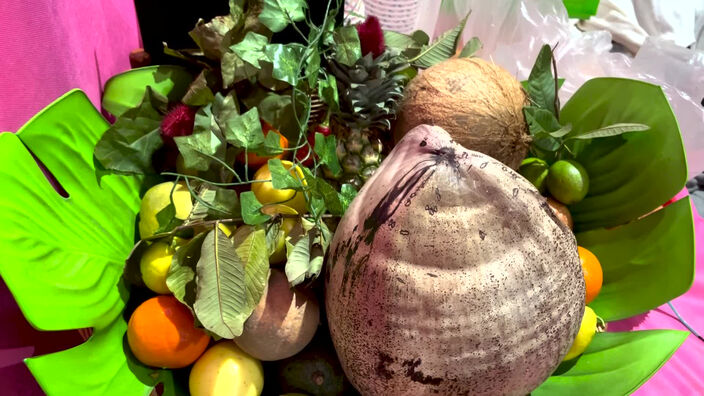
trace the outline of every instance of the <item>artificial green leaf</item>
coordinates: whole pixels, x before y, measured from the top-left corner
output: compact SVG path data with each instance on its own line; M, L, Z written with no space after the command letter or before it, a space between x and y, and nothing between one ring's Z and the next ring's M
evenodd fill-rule
M334 113L339 111L339 96L337 86L337 81L334 75L330 74L326 74L325 79L318 81L318 94L320 98L328 107L330 112Z
M147 87L144 98L139 107L128 110L106 131L96 145L94 150L95 158L106 171L122 174L142 174L155 173L152 164L152 156L163 144L160 133L160 124L163 117L157 109L165 105L165 99Z
M556 395L591 395L618 396L631 394L643 384L667 361L687 337L688 332L672 330L649 330L617 333L597 333L583 355L565 368L558 368L559 375L553 375L537 388L531 392L531 396Z
M272 76L277 80L286 82L292 85L296 83L301 70L299 66L305 50L305 47L297 43L291 43L289 44L270 44L266 46L265 53L273 65Z
M269 29L275 33L282 31L289 23L298 22L305 19L304 9L306 8L306 1L302 0L263 0L262 5L262 10L258 17L261 22Z
M473 37L466 43L459 56L460 58L467 57L471 57L478 51L482 48L482 43L478 37Z
M615 78L600 78L590 80L579 89L565 105L561 112L562 123L571 123L573 130L566 137L617 123L635 123L648 125L651 129L642 132L577 142L586 144L576 158L586 169L590 177L590 189L586 199L569 207L578 231L620 225L644 215L668 200L683 188L687 177L687 169L684 149L676 119L663 92L660 87L640 81Z
M611 321L631 317L651 310L685 293L690 287L694 279L695 257L695 248L693 216L688 196L641 219L613 229L600 229L578 233L576 237L579 244L593 252L598 258L602 266L604 282L599 295L590 305L604 320Z
M246 225L238 228L232 236L232 240L239 260L243 263L245 270L245 285L247 306L251 307L246 315L248 317L257 305L268 283L269 271L269 257L264 229L260 227L255 227L250 225Z
M208 70L203 70L191 84L183 97L182 102L190 106L203 106L213 101L214 99L214 95L211 87L215 87L216 85L215 79L212 73Z
M599 0L562 0L569 17L572 18L587 19L592 16L596 15L598 8Z
M318 157L321 164L325 165L334 176L338 176L342 174L342 169L337 155L336 148L337 146L336 137L332 134L327 137L320 133L316 132L315 135L315 141L314 150Z
M345 26L336 29L333 34L335 53L335 60L343 65L350 66L354 65L358 59L362 57L360 40L356 28L353 26Z
M553 55L551 47L546 44L541 49L537 57L528 79L523 85L533 106L547 110L557 117L559 110L556 105L556 93L555 78L552 72L552 65Z
M569 139L587 139L617 136L625 133L634 132L645 131L649 129L647 125L632 123L618 123L608 126L602 127L592 131L582 131L582 132L570 135Z
M148 394L157 381L145 381L140 369L130 367L122 348L126 325L121 315L129 292L121 280L123 266L134 244L135 217L139 209L139 178L111 175L105 176L99 187L94 174L93 150L96 143L109 126L82 91L74 90L63 96L36 115L16 134L0 133L0 180L6 190L0 199L0 216L3 226L10 230L0 241L4 257L0 264L0 273L28 322L35 328L45 331L66 330L93 327L94 333L87 342L69 350L27 359L26 364L46 394L104 395L109 393L122 394ZM30 151L42 162L69 195L64 198L56 192L38 166Z
M354 186L346 183L347 184L342 184L340 194L340 199L343 209L343 213L347 211L347 209L353 200L356 196L358 192Z
M194 78L185 68L178 66L161 65L132 69L111 77L105 84L102 100L102 107L116 117L120 116L129 109L139 106L144 97L147 86L162 95L167 97L169 102L176 102L181 99Z
M240 116L234 117L228 121L224 133L228 143L240 148L253 148L261 146L264 142L265 138L262 129L257 108L253 108Z
M197 288L196 279L196 269L201 253L201 248L207 232L201 232L182 246L176 250L173 256L166 280L167 287L177 299L192 310L196 299L196 292Z
M423 44L419 43L411 36L393 31L387 30L383 30L384 42L387 47L393 49L399 52L403 52L411 48L415 48L419 49Z
M242 41L229 48L243 60L257 69L260 69L259 61L268 61L269 59L264 50L268 43L268 37L249 31Z
M417 30L411 33L411 36L420 46L429 44L430 40L429 36L425 31L421 30Z
M291 170L287 170L283 165L280 159L270 159L268 162L269 170L271 173L272 186L276 189L294 189L299 191L302 190L302 181L299 180L293 175Z
M314 50L306 50L308 54L306 61L305 74L308 79L308 85L311 89L315 90L317 86L321 69L321 57L319 52Z
M172 230L183 223L183 220L177 219L175 215L176 215L175 207L171 201L167 206L158 212L156 216L157 222L158 220L159 227L154 234L158 234L168 232Z
M270 219L271 217L261 212L262 206L252 191L247 191L240 194L241 212L242 218L245 223L251 225L256 225L264 223Z
M423 46L419 54L412 58L410 62L414 65L421 68L427 68L448 59L456 54L457 49L461 36L466 24L469 14L460 22L458 26L444 33L440 36L431 44Z
M210 202L211 206L208 211L208 218L212 219L225 217L226 216L233 217L239 215L241 212L240 203L237 194L235 190L214 186L207 186L215 191L214 200Z
M205 23L201 18L197 23L194 29L189 32L189 34L196 44L202 49L203 53L207 58L215 60L220 60L223 56L227 44L225 39L229 32L235 28L244 21L234 19L232 15L226 15L224 16L217 16L210 21Z
M233 244L223 231L216 225L205 237L202 244L200 257L196 265L196 271L197 293L193 308L198 319L204 327L220 337L231 339L240 335L242 331L242 326L248 316L247 311L244 268L244 263L239 260Z
M233 18L237 18L243 15L245 3L245 0L228 0L228 2L230 13L233 17Z
M217 93L212 104L212 117L210 120L210 130L217 131L217 134L224 137L222 130L224 130L229 120L239 115L240 111L238 100L234 90L225 95ZM196 127L198 124L198 119L196 116ZM207 127L203 129L207 130Z
M234 52L228 51L223 54L221 64L221 74L224 88L228 88L238 82L249 79L257 75L258 69L246 62L236 54Z
M212 203L215 199L216 192L212 185L204 184L199 187L197 192L194 196L193 206L184 224L189 224L198 221L202 221L206 219Z
M331 238L331 234L326 225L322 221L318 225L304 218L298 223L294 227L286 238L287 256L285 271L288 281L292 287L299 285L308 279L315 279L321 272L324 257L329 245Z
M314 195L320 196L323 200L327 209L332 215L341 216L344 214L344 208L338 191L322 178L318 178L315 182L315 188Z
M210 130L207 131L195 132L192 135L175 137L174 140L184 160L185 168L202 171L207 171L215 160L213 158L225 159L225 143L214 133Z

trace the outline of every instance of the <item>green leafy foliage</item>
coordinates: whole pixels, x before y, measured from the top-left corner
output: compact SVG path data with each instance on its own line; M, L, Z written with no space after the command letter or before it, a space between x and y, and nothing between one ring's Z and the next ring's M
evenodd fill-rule
M269 267L265 233L263 229L246 226L240 227L230 240L217 225L204 239L201 249L201 255L196 266L198 290L194 306L195 313L204 327L220 337L231 339L241 335L244 323L256 306L268 281Z
M271 216L262 213L261 210L263 206L257 199L253 192L248 191L240 194L241 212L242 218L245 224L254 225L262 224L270 220Z
M196 300L196 292L197 288L196 279L196 268L201 255L202 245L207 234L203 232L197 235L184 245L177 249L173 256L166 280L166 284L169 289L177 299L193 311L193 307Z
M449 58L455 55L469 15L467 15L458 26L442 34L431 44L423 46L417 55L409 60L415 66L421 68L428 68Z
M357 60L362 57L361 49L361 45L357 31L354 26L346 26L336 29L333 34L333 37L335 49L335 59L340 63L347 66L353 66Z
M213 89L216 88L217 84L216 76L209 70L203 70L190 85L183 97L182 102L190 106L203 106L210 103L214 100L214 96Z
M286 237L287 256L287 260L285 268L286 275L289 282L292 287L299 285L309 279L317 277L322 269L325 253L327 250L332 236L326 225L322 222L318 225L303 218L291 231L290 235Z
M551 47L547 44L542 46L529 76L528 80L522 83L533 105L539 108L547 110L554 116L557 117L559 112L559 104L557 101L557 93L555 77L552 70L553 55Z
M268 162L269 170L271 173L272 186L277 189L294 189L300 191L303 189L302 181L293 175L291 170L286 169L280 159L270 159Z
M262 129L257 108L253 108L241 115L231 118L227 123L224 133L228 143L232 144L236 147L250 149L254 149L261 146L264 142L265 138Z
M183 223L183 220L178 219L174 216L176 215L175 208L172 201L164 208L157 213L156 218L160 227L155 231L155 234L158 234L171 231L172 230Z
M337 82L335 76L331 74L326 74L325 79L318 81L318 95L329 108L329 111L333 113L339 111L340 107L339 102L339 96L337 86Z
M278 80L286 82L294 86L300 73L300 69L299 65L306 49L303 45L295 43L290 44L269 44L266 48L265 52L267 56L273 64L272 77Z
M270 59L264 51L269 41L267 37L250 31L246 35L242 41L231 46L230 49L241 59L258 70L260 67L260 61L267 61Z
M482 44L478 37L473 37L466 43L461 52L459 56L460 58L467 57L471 57L478 51L482 48Z
M673 330L650 330L616 333L597 333L583 355L570 362L563 363L552 376L530 394L535 396L552 395L600 395L617 396L630 394L648 380L670 357L684 341L689 333Z
M259 19L265 26L275 33L282 31L288 24L304 20L305 16L306 1L302 0L263 0L262 9Z
M643 218L614 229L597 229L576 234L578 243L591 251L598 257L604 271L604 283L598 297L589 305L605 320L612 321L631 317L651 310L685 293L691 286L694 278L695 258L695 247L693 217L689 197L678 201L658 211Z
M326 166L329 171L336 177L342 174L342 170L336 151L337 144L335 135L324 136L323 134L315 132L315 141L314 150L318 157L320 164Z
M217 16L207 23L200 19L194 29L188 33L194 41L201 49L206 57L217 61L223 57L224 49L227 45L227 34L238 26L237 25L243 22L240 18L236 19L231 15Z
M629 132L646 131L650 128L646 125L633 123L619 123L588 131L583 131L583 132L570 135L570 139L581 139L583 140L596 138L616 136Z
M152 156L163 144L159 129L162 117L162 111L166 105L166 98L154 92L151 87L147 87L143 101L138 107L126 111L102 136L96 145L94 151L95 157L99 164L105 169L116 173L130 175L140 175L154 173L152 165Z

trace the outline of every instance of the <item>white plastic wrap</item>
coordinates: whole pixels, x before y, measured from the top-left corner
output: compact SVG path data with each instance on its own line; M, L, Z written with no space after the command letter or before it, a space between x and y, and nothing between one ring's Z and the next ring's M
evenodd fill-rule
M501 0L489 2L482 0L444 0L434 31L436 35L452 27L471 10L471 14L463 37L465 41L474 36L481 38L483 47L478 56L489 59L505 68L520 80L526 79L539 50L543 44L557 45L555 52L558 74L567 80L559 93L563 103L587 80L595 77L610 76L639 79L662 86L677 117L686 147L690 178L704 170L704 107L700 104L704 93L704 53L679 47L674 44L653 39L647 39L636 56L631 58L621 53L610 52L612 46L610 33L602 31L583 33L575 28L560 0Z

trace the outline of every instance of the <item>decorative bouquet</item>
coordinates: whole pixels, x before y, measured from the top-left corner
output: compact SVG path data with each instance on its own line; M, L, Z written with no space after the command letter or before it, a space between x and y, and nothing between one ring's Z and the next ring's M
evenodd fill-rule
M421 30L410 35L383 30L372 16L359 25L335 25L341 6L331 1L321 24L314 24L300 0L230 1L230 13L196 25L190 34L198 49L163 49L186 66L150 66L116 75L106 84L103 105L116 119L109 126L79 92L70 93L32 120L18 135L50 169L69 194L68 202L51 195L18 137L3 135L0 146L18 166L0 176L19 199L5 198L6 218L18 224L51 224L58 241L23 250L37 235L23 231L4 241L10 262L36 265L49 271L38 280L20 266L3 265L2 274L31 323L42 329L94 327L92 339L75 349L28 360L28 365L47 393L145 394L162 382L164 394L278 394L288 392L327 395L358 391L364 394L560 394L571 393L625 394L639 387L676 349L687 334L675 331L607 333L604 323L645 312L685 292L692 282L694 253L691 210L686 200L649 214L683 187L686 175L683 147L674 117L659 87L624 79L591 79L561 108L557 94L561 84L549 46L543 46L528 80L520 83L501 68L471 55L482 46L477 38L459 46L466 21L432 41ZM64 126L56 146L77 154L70 166L38 145L52 125ZM299 42L280 43L278 32L291 25ZM39 209L21 205L30 193L45 200ZM49 305L38 304L39 295L54 298Z

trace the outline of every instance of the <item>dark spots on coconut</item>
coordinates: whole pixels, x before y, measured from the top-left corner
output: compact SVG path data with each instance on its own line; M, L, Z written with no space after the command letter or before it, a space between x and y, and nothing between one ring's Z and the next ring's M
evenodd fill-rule
M398 277L396 277L396 280L401 283L403 284L407 284L406 283L402 278Z
M403 229L399 231L400 235L406 236L410 235L410 231L408 230Z
M376 372L377 376L386 380L392 379L395 374L389 367L395 360L394 358L387 354L379 350L378 355L377 354L378 359L376 367Z
M437 278L438 276L438 275L430 273L426 273L426 275L433 278Z
M513 198L516 198L517 197L519 192L519 188L513 188L512 193Z
M489 161L485 162L480 165L480 169L483 169L487 167L485 166L487 166L489 162L487 162Z
M416 359L406 360L402 362L402 366L407 368L406 369L405 375L413 381L426 385L438 385L442 383L443 379L438 377L433 377L429 375L425 375L422 371L416 369L418 369L422 362L420 358Z
M482 241L485 239L486 235L485 231L479 230L479 236Z
M373 324L373 323L371 319L370 318L367 322L367 325L371 327Z
M425 147L427 145L427 141L426 140L423 140L422 142L421 140L420 147Z

